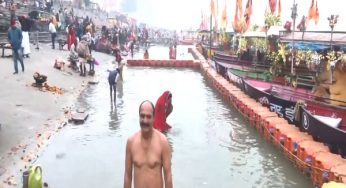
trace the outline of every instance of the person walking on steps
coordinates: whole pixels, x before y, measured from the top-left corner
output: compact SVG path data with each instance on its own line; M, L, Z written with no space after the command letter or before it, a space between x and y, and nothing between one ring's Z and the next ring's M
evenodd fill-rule
M56 31L56 27L54 23L53 24L53 19L52 17L49 25L49 31L51 34L52 48L53 49L55 49L55 45Z
M11 20L11 27L8 31L8 38L10 45L11 43L12 50L12 54L14 63L14 67L15 71L13 74L18 74L18 63L17 61L19 60L21 64L22 70L24 73L24 65L22 56L20 52L22 48L22 38L23 40L22 31L18 28L16 26L16 22L15 20Z

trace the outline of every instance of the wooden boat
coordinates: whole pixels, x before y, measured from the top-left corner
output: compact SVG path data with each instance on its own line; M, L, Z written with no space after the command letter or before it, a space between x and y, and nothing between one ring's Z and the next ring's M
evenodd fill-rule
M263 80L271 80L272 78L271 74L269 72L255 71L240 69L232 68L228 68L228 71L235 75L240 77L244 77L256 79Z
M269 77L270 75L268 73L271 67L270 63L265 64L261 63L255 63L249 60L241 60L238 56L225 53L226 52L215 51L214 53L213 60L216 64L221 66L220 70L221 69L233 69L232 71L239 76L243 76L253 78L258 78L264 80L272 79L272 81L276 83L285 84L285 80L284 77ZM314 76L316 73L307 69L303 67L296 67L295 69L298 75L297 80L298 87L306 88L308 89L312 89L314 82ZM290 74L290 68L286 68L281 69L285 73L282 75ZM250 73L245 74L243 71L250 72ZM234 69L239 69L235 73Z
M244 91L247 94L258 101L263 105L268 107L272 111L276 112L279 116L284 118L290 122L295 124L300 127L301 130L309 133L316 140L328 144L328 145L333 153L341 154L344 157L346 157L346 107L333 106L323 102L315 101L310 91L305 89L295 88L253 79L246 79L238 77L236 84L241 87ZM306 106L301 106L297 105L298 101L303 101ZM237 76L233 75L231 76L234 78ZM301 116L297 116L298 113Z
M341 128L340 124L345 124L345 118L336 118L328 116L323 116L314 114L309 110L305 108L300 108L299 111L301 119L299 123L301 130L307 132L315 138L318 141L329 144L331 152L341 154L345 159L346 155L346 130Z

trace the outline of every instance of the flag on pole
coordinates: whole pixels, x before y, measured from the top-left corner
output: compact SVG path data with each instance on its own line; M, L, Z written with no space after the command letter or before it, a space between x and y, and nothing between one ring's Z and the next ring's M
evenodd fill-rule
M227 9L226 4L225 2L224 8L222 14L221 23L221 27L225 28L226 30L228 22L227 17Z
M219 15L218 14L219 10L218 12L219 7L218 4L219 6L218 1L219 0L216 0L216 9L215 13L216 11L214 19L215 23L214 26L216 29L217 31L218 27L218 23Z
M246 26L245 30L248 30L250 28L250 24L252 12L252 0L248 0L246 6L245 12L244 13L244 17Z
M319 18L319 11L317 3L317 0L316 1L315 3L315 0L312 0L311 5L309 9L307 20L310 21L310 20L314 20L316 26L318 24Z
M235 32L241 32L242 28L241 30L240 19L242 18L240 18L242 14L242 0L237 0L236 3L236 8L234 20L233 24L233 28Z
M317 0L316 1L316 5L315 8L316 6L315 11L315 15L314 19L315 21L315 25L317 25L319 20L319 11L317 3Z
M272 14L273 13L274 14L276 10L277 0L269 0L269 6Z
M315 1L313 0L311 1L311 5L309 9L308 16L308 20L314 19L315 15Z
M210 3L210 8L212 17L213 16L215 16L215 9L214 0L211 0Z
M281 10L282 12L281 7L281 0L279 0L278 5L278 16L281 17Z

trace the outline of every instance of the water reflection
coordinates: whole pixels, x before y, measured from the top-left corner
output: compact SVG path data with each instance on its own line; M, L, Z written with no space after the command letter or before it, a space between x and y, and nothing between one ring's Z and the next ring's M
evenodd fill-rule
M114 106L112 102L111 103L111 108L109 116L110 116L109 125L109 129L113 131L117 131L117 130L119 127L120 122L118 120L117 108Z

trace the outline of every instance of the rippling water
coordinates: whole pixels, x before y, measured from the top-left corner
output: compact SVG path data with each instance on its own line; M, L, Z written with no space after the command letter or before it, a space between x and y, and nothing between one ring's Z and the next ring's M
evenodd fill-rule
M170 90L173 94L173 100L174 110L167 120L173 127L167 136L173 150L172 167L174 187L182 188L205 187L215 188L232 187L312 187L310 181L306 178L273 146L265 141L236 111L225 104L217 93L213 90L200 73L187 69L134 68L129 66L124 72L124 82L118 84L118 90L116 106L111 106L108 87L106 80L106 70L98 85L90 86L80 97L78 105L87 109L91 115L84 125L69 125L52 139L52 143L47 147L37 162L43 166L44 180L52 187L81 187L85 188L106 187L122 187L124 170L125 145L127 137L139 129L138 107L141 101L148 99L155 103L164 90Z

